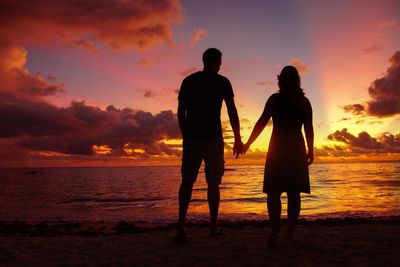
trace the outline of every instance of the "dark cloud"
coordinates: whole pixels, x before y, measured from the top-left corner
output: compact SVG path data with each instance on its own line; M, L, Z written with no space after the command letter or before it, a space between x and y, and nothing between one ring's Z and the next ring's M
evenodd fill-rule
M68 112L64 109L53 106L43 101L35 101L28 98L21 98L9 93L4 93L0 92L0 125L2 125L2 129L0 132L0 137L16 137L26 135L32 136L51 135L56 135L59 133L67 133L77 130L80 126Z
M393 99L387 99L381 98L372 101L368 103L368 112L369 114L374 116L383 117L392 116L400 113L400 104L399 100Z
M94 155L93 145L99 143L96 139L84 136L78 136L49 136L27 137L22 137L19 143L22 147L27 148L38 151L48 151L57 152L65 154L78 155Z
M363 114L365 109L367 115L379 117L387 117L396 115L400 113L400 51L397 51L389 60L390 65L385 76L376 80L372 82L368 89L369 94L371 99L365 104L357 104L347 105L343 107L346 112L350 112L354 114Z
M378 149L383 148L383 145L375 138L371 137L368 133L364 131L358 134L358 136L355 136L348 132L349 131L345 128L340 131L337 131L329 135L328 134L328 139L331 140L341 142L346 144L350 146L351 147L356 147L368 149Z
M372 100L368 102L368 110L369 114L379 116L388 116L398 114L400 113L400 51L398 51L390 58L389 62L391 65L388 69L385 77L375 80L371 85L368 90Z
M343 117L342 119L338 120L338 122L351 120L351 118Z
M146 153L154 155L173 154L179 154L179 150L164 143L163 140L181 138L176 117L172 111L163 111L157 114L126 108L120 110L111 105L104 110L99 108L87 105L83 102L72 102L70 106L65 108L59 108L41 100L25 98L8 93L0 93L0 124L2 128L0 138L13 140L22 148L37 151L52 151L67 154L90 155L94 154L93 146L106 146L120 155L130 155L124 150L126 143L141 149Z
M28 149L23 147L17 143L21 140L18 138L0 138L0 166L6 166L3 161L7 160L7 162L13 161L16 162L20 162L25 160L30 157L31 157L31 151Z
M357 104L353 104L351 105L346 105L342 108L346 111L345 112L354 114L355 115L362 115L366 114L366 110L364 106L365 105Z
M353 153L392 153L400 153L400 134L394 135L390 133L385 133L375 138L368 133L364 131L360 133L356 136L348 132L347 128L343 128L341 131L337 131L327 136L328 140L339 142L345 145L346 150L348 155L351 155ZM334 147L324 147L324 151L325 150L329 152L336 151L342 151L344 147L336 146Z
M36 86L32 84L26 84L29 86L17 88L17 91L22 93L25 94L33 96L42 96L55 95L59 93L63 93L64 92L63 85L48 85L47 82L42 81L34 78L35 77L29 77L32 81L34 84L35 82L40 86ZM41 87L39 84L43 84L42 85Z
M181 9L179 1L173 0L160 0L156 1L136 0L126 1L120 0L116 1L102 0L60 0L10 1L6 0L1 2L0 17L0 43L11 44L47 43L56 37L66 43L82 46L91 52L96 50L95 42L101 43L116 50L121 50L129 48L145 48L160 43L173 43L171 24L181 22Z
M362 53L365 54L370 54L376 52L380 50L382 50L383 46L378 44L375 44L364 48L363 50L362 48Z
M385 134L381 136L380 141L387 147L391 147L395 149L395 148L399 149L400 147L400 134L394 135L390 133L385 133Z
M153 97L155 96L155 92L152 90L144 90L143 96L147 98Z

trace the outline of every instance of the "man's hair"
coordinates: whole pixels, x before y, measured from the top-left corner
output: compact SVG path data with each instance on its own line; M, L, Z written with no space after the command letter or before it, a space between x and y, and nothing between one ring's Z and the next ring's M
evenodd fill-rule
M203 54L202 59L204 64L209 63L213 63L220 59L222 56L222 54L218 49L214 48L208 48Z

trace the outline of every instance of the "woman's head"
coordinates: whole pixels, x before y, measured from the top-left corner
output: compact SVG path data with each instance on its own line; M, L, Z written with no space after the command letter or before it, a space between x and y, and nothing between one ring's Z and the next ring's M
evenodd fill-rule
M304 94L303 90L301 87L301 83L300 76L297 70L294 66L285 66L278 77L278 85L280 89L280 92L305 95Z

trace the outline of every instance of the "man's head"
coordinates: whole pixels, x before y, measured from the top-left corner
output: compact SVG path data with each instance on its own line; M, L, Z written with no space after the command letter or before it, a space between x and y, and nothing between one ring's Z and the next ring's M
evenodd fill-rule
M205 71L209 71L214 73L218 73L219 69L220 70L222 54L218 49L214 48L208 48L203 54L202 58L204 65L204 69Z

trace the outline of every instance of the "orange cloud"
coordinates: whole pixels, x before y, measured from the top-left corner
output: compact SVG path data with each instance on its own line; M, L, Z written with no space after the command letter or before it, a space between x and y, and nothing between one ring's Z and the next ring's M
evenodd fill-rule
M264 81L256 82L256 85L266 87L271 87L275 85L274 82L273 82L269 80L268 81Z
M104 46L116 50L122 50L132 48L147 48L160 43L173 44L171 24L181 21L181 10L179 1L172 0L150 1L123 1L89 0L84 2L76 0L7 1L1 4L0 15L1 26L0 31L0 86L0 123L2 127L0 134L0 151L8 151L1 154L1 165L6 166L11 162L20 165L17 160L23 161L31 159L46 160L52 159L64 163L71 159L88 162L93 157L95 162L100 157L119 159L129 157L129 159L144 158L149 159L164 155L174 157L181 152L174 147L164 143L163 139L178 139L180 135L175 113L167 111L156 114L127 108L119 109L110 106L105 110L79 102L72 102L69 107L61 108L47 102L43 97L60 93L65 90L63 84L55 84L55 78L50 75L46 78L40 75L32 75L26 67L28 51L16 44L26 45L31 44L50 44L54 41L61 41L66 44L84 47L88 51L96 52L98 48ZM146 152L129 154L123 150L126 143L136 151ZM149 91L144 94L150 97L153 92Z
M122 50L130 48L146 48L161 43L173 44L171 24L179 23L182 19L180 2L176 0L144 1L126 0L111 1L105 0L88 0L83 2L79 0L38 0L36 1L4 1L0 13L1 22L0 39L1 44L11 44L48 43L55 38L69 44L80 45L91 51L95 49L94 43L98 42L115 50Z
M29 72L25 65L28 52L24 49L20 47L10 46L0 47L0 58L2 59L0 63L0 85L1 83L0 91L11 92L31 97L38 97L57 94L64 92L64 86L61 84L55 84L50 80L40 75L32 76Z
M191 68L186 69L179 72L180 75L182 76L186 76L193 73L200 70L198 69L200 68L195 67L191 67Z
M77 41L75 44L84 48L88 51L93 52L97 52L99 51L96 46L95 46L93 42L86 40L82 40L84 39Z
M307 74L309 72L309 68L305 63L304 64L300 58L295 58L291 60L290 61L289 63L295 67L296 67L300 74L303 75Z
M380 26L384 28L391 29L393 29L397 31L400 31L400 22L396 19L391 19L393 20L389 20L381 22L379 25Z
M195 46L201 39L207 37L208 35L208 31L204 29L200 28L198 28L193 35L191 39L191 47Z
M141 67L146 69L151 67L151 62L149 60L145 59L142 59L137 62Z

